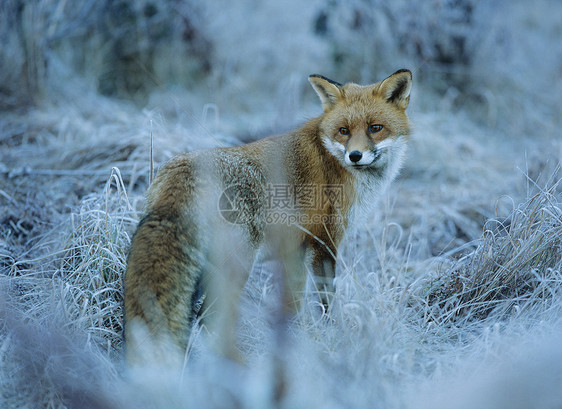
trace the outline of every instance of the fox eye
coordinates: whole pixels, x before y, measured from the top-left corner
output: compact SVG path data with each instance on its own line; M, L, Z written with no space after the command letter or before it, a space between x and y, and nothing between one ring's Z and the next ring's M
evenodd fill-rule
M349 135L350 133L349 129L345 127L341 127L340 129L339 127L339 133L342 135Z
M378 124L373 124L375 125L369 125L368 129L370 133L376 133L380 132L383 128L383 126Z

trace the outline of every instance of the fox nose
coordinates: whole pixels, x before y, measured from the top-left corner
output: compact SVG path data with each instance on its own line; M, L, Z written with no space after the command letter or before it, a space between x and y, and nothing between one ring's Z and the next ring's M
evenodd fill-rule
M362 152L356 150L349 153L349 158L351 162L355 163L361 160L362 156Z

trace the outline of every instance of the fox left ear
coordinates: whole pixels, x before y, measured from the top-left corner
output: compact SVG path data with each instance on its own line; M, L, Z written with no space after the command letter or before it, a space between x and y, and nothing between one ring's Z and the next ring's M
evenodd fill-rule
M323 76L317 74L309 75L309 81L321 100L324 112L330 111L333 107L343 96L342 85Z
M387 102L393 103L405 110L409 103L411 86L412 84L412 73L406 69L402 69L397 71L381 82L378 91L383 95Z

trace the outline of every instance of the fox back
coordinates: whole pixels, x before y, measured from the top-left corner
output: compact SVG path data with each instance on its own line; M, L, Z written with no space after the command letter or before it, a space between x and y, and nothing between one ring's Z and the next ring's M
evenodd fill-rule
M252 268L258 250L263 250L280 261L277 275L282 287L282 307L285 314L291 314L299 310L310 268L313 287L318 293L320 304L326 313L335 289L333 283L338 246L349 224L372 207L375 200L398 173L403 160L410 127L405 111L408 105L412 79L410 71L401 70L381 81L366 87L351 83L343 85L319 75L310 75L309 81L320 98L324 113L289 134L267 138L239 147L215 149L179 155L163 166L148 191L146 209L132 241L125 278L125 335L127 360L131 363L181 363L189 343L190 331L195 319L199 316L208 331L211 345L217 352L237 361L243 360L235 345L235 329L240 293Z

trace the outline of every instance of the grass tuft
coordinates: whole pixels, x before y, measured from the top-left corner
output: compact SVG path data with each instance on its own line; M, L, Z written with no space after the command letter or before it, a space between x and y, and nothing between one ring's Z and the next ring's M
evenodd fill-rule
M562 285L562 203L556 194L558 182L548 189L535 194L513 211L509 218L503 221L490 220L484 227L484 231L478 247L472 252L460 260L440 277L430 283L426 298L429 307L438 313L431 316L440 324L460 320L482 320L493 314L502 317L520 314L522 309L527 309L539 304L545 309L559 296Z
M56 290L72 324L86 330L88 334L99 344L105 345L110 356L120 352L122 340L122 329L123 277L126 267L126 255L131 239L130 234L137 222L136 213L129 202L119 169L114 168L102 195L91 195L85 198L78 209L70 215L71 229L65 230L67 234L61 238L64 248L61 256L56 260L53 278L58 285Z

